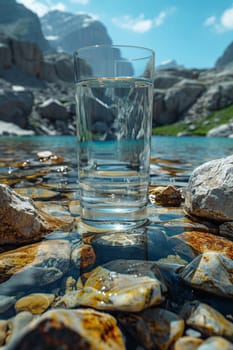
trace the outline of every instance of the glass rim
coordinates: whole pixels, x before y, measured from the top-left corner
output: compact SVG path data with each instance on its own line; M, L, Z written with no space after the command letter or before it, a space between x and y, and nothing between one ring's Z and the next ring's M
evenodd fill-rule
M142 46L135 45L119 44L95 44L97 45L92 45L80 47L80 48L74 51L74 56L78 55L79 52L92 49L103 48L125 48L143 50L146 52L151 53L147 55L149 56L138 57L140 58L135 58L129 59L132 61L148 59L153 57L154 59L155 55L155 51L152 49Z

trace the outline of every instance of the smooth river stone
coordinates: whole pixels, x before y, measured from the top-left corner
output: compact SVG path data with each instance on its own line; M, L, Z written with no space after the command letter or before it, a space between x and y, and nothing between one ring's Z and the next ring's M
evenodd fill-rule
M229 258L224 254L219 253L215 252L207 252L202 254L197 257L187 265L184 268L178 275L188 284L195 288L220 296L224 297L233 298L233 260Z
M186 324L191 327L200 331L206 336L221 336L226 338L231 341L233 341L233 323L228 320L220 313L210 306L204 303L197 301L190 302L186 302L182 310L182 315L186 320Z
M15 188L15 192L22 196L29 197L29 198L34 200L37 199L44 199L48 200L59 195L59 193L42 187L29 187L27 188Z
M169 185L167 186L159 186L150 188L149 195L150 200L152 204L156 204L167 207L179 207L183 201L181 191L174 187L174 186Z
M157 266L153 262L136 260L116 260L96 268L88 274L87 278L83 285L83 287L79 290L68 293L60 300L68 309L80 305L92 307L102 310L116 310L121 311L136 312L155 305L161 304L164 300L162 293L167 291L167 288Z
M5 312L9 309L15 304L16 300L17 299L13 296L10 296L0 295L0 313L4 313Z
M35 204L31 199L22 196L18 194L8 186L0 184L0 238L1 244L14 244L16 245L40 240L48 233L60 228L66 227L72 225L72 218L67 226L67 222L53 216L36 208Z
M125 328L137 342L147 349L152 349L165 350L170 349L171 344L181 337L184 331L184 323L183 319L174 313L159 307L144 310L140 313L120 314L118 318L120 322L125 326Z
M7 334L8 322L7 320L0 320L0 346L4 345L4 342L5 344Z
M126 350L121 332L117 325L115 318L108 314L89 309L66 310L62 309L48 311L38 318L37 318L29 324L10 341L6 349L7 350L12 350L35 349L39 350L52 349L63 349L74 350L78 349L99 350Z
M47 310L55 299L55 295L54 294L42 293L35 293L23 297L17 300L15 304L15 308L16 312L25 311L29 311L33 314L40 314Z
M198 350L200 345L203 343L203 340L193 337L187 336L185 336L180 338L175 342L174 347L174 349L172 350Z
M231 259L233 259L233 242L224 237L220 237L210 233L205 232L193 231L189 231L170 238L169 243L171 244L174 251L182 256L187 256L192 259L193 258L200 254L213 251L215 252L224 253Z
M62 277L68 270L70 262L70 246L68 241L64 240L46 240L39 243L36 243L5 252L0 254L0 281L4 283L0 283L0 293L6 295L10 294L20 288L28 287L37 285L40 286L51 283Z
M198 350L233 350L233 344L225 339L221 337L217 337L217 336L215 337L210 337L199 346Z
M7 329L8 327L6 338L5 340L7 344L9 341L16 337L23 329L28 327L29 323L34 319L34 316L28 311L22 311L15 316L8 320Z

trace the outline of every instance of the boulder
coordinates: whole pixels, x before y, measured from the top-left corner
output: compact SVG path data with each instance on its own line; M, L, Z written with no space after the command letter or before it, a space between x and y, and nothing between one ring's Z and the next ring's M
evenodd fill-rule
M26 128L28 125L28 117L32 111L33 103L33 96L32 92L28 91L9 91L0 90L0 120L8 122L13 123L17 125L22 128Z
M205 90L204 84L199 83L194 80L188 79L184 79L165 91L163 90L155 90L154 99L155 118L157 125L163 125L172 123L176 121L181 118L184 113L195 103L198 98Z
M11 67L12 63L12 58L11 51L9 45L6 43L1 42L1 36L0 39L0 67L7 68Z
M68 112L65 106L57 100L52 98L45 101L45 102L38 106L38 110L41 116L52 120L65 120L68 116Z
M11 40L12 44L11 43L12 49L12 53L14 60L14 64L23 71L25 72L33 75L39 77L41 69L42 54L38 46L34 43L15 40Z
M203 102L205 106L208 110L216 110L224 108L228 106L233 103L233 93L232 95L233 87L233 83L232 81L230 82L223 82L220 84L216 84L211 86L203 96L204 101Z
M222 124L210 130L207 134L207 136L214 137L228 137L232 135L233 133L233 120L232 122L224 124Z
M163 74L160 70L159 73L156 73L154 81L154 87L157 89L166 89L170 88L174 85L182 80L182 78L178 76L175 76L168 74L169 73Z
M233 194L233 155L227 157L211 161L203 164L194 170L190 177L187 189L185 201L185 208L188 213L192 215L222 222L233 220L233 200L232 202Z
M74 72L72 56L68 54L64 53L57 53L55 54L50 54L44 55L44 59L41 65L41 71L40 78L46 80L46 81L55 82L58 80L70 82L74 82Z
M180 115L192 105L200 95L204 92L205 88L202 84L194 82L191 80L182 80L182 81L169 90L165 97L165 107L168 112L175 112Z
M63 81L73 82L74 80L74 73L73 62L71 56L67 54L63 53L64 54L59 54L55 63L55 68L58 78L62 80Z
M48 233L56 229L67 226L67 221L66 223L61 219L59 219L36 208L35 204L31 199L22 196L18 194L7 185L0 184L0 223L1 221L0 230L0 241L1 245L6 244L14 244L19 245L27 242L38 241Z
M40 79L45 80L49 82L56 82L58 79L55 68L54 64L45 58L41 64L41 66Z

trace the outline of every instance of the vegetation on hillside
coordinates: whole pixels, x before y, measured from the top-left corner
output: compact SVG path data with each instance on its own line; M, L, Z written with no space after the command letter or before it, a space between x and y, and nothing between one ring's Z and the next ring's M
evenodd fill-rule
M196 135L205 136L209 131L215 127L228 123L232 120L233 122L233 104L223 109L213 112L213 114L200 120L194 121L190 124L183 121L177 122L173 124L166 125L153 128L153 134L158 135L166 135L175 136L179 134L192 135Z

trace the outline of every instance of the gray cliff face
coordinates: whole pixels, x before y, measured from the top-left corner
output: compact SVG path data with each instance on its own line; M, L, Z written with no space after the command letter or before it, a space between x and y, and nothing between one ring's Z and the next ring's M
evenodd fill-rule
M110 44L113 42L109 36L105 27L100 21L94 20L91 16L87 15L78 15L65 12L57 11L52 11L47 14L41 18L41 23L43 32L46 37L54 48L59 51L64 51L69 53L73 53L77 49L81 47L99 44Z
M224 67L228 65L233 65L233 42L230 43L230 44L225 50L222 56L219 57L215 64L216 68L220 68Z
M18 3L14 0L0 0L0 32L4 33L9 36L13 37L19 40L34 42L39 46L42 51L47 51L51 50L48 41L45 39L41 29L40 21L37 15L28 9L23 5Z

